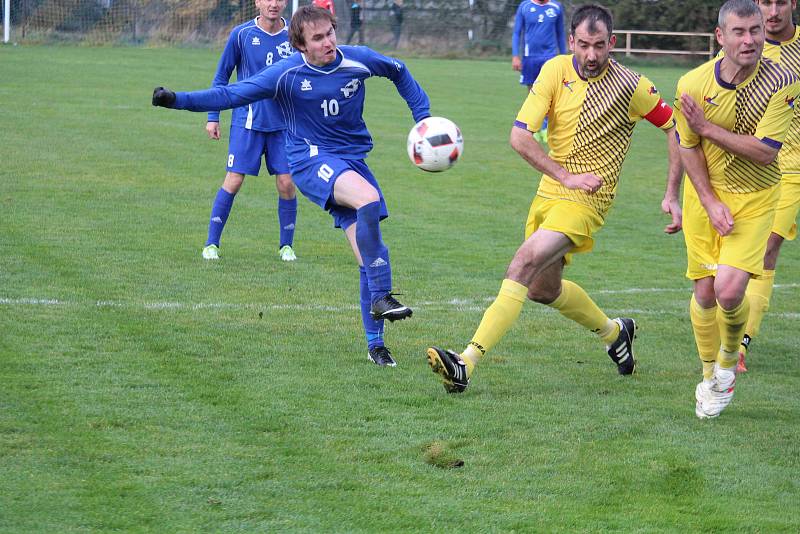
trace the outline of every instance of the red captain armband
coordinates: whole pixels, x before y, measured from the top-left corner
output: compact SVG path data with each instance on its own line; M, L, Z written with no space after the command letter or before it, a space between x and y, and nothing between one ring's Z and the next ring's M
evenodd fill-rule
M655 107L646 115L643 117L649 122L658 127L662 127L672 116L672 110L669 105L666 104L663 99L659 99L659 100Z

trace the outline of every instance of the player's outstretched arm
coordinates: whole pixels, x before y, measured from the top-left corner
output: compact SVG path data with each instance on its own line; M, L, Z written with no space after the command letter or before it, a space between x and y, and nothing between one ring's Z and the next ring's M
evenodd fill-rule
M594 194L602 185L602 179L592 173L574 174L570 173L546 154L539 143L535 140L527 129L514 125L511 130L510 145L532 166L538 170L552 177L570 189L579 189Z
M751 135L736 134L706 120L703 110L689 95L684 93L680 98L683 114L690 128L699 135L707 139L724 150L735 155L760 165L768 165L774 162L779 152L779 147L772 146Z
M158 107L173 108L176 98L175 93L166 88L159 86L154 89L152 99L152 105Z
M668 153L668 169L666 189L664 197L661 203L661 208L663 212L671 216L671 223L667 224L664 230L665 233L672 234L679 232L682 228L682 211L679 198L681 185L683 174L683 167L681 163L679 144L676 137L675 128L671 128L665 131L667 137Z

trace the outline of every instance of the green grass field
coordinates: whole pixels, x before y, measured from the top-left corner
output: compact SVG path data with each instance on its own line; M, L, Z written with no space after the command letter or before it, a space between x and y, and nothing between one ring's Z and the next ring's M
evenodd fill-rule
M800 409L798 353L800 249L789 242L782 252L773 302L731 406L715 421L696 420L693 389L700 375L687 309L689 294L682 237L662 234L666 219L659 211L666 165L663 134L646 123L638 127L623 174L619 197L592 254L578 256L565 276L580 283L611 316L630 315L640 323L638 374L620 378L597 339L544 306L528 303L513 331L485 358L465 395L448 397L426 364L423 350L431 342L462 350L499 286L516 246L539 178L508 146L508 133L524 94L508 62L409 59L409 67L431 96L433 113L454 119L465 133L465 155L454 169L438 176L420 173L404 155L411 115L389 81L369 81L366 119L377 144L368 161L383 186L392 215L382 227L393 258L396 288L415 309L414 319L387 327L387 341L399 363L393 370L368 363L357 307L358 275L349 247L328 216L308 201L300 200L295 265L278 261L276 191L270 177L247 178L223 236L221 262L201 261L211 201L222 180L227 144L206 139L204 115L151 108L149 95L156 84L184 90L205 88L213 77L218 50L2 47L0 59L0 532L155 531L466 532L800 532ZM681 68L641 67L670 101Z

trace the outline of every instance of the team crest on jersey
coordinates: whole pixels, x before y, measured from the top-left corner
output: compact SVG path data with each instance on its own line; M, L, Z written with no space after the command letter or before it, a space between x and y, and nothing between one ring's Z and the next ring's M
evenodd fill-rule
M292 53L292 47L288 41L284 41L284 42L277 46L276 45L276 49L278 53L281 58L285 58L289 57Z
M361 86L361 81L358 79L353 79L343 87L340 90L346 98L351 98L358 90Z
M658 91L656 87L651 85L649 89L648 90L648 94L652 95L657 94L658 94Z
M556 11L552 8L548 8L545 12L546 15L551 18L556 17L557 15Z
M262 43L260 43L260 39L256 36L254 36L252 40L252 45L254 46L258 46Z
M794 109L795 97L791 97L787 96L785 100L786 104L791 108Z
M714 102L714 99L717 98L718 94L716 94L712 96L704 96L703 98L704 102L712 106L718 106L718 103Z
M311 82L307 79L303 79L300 87L301 91L311 91L312 87Z
M564 78L562 78L562 85L570 91L571 93L574 92L572 86L576 81L577 80L568 81Z

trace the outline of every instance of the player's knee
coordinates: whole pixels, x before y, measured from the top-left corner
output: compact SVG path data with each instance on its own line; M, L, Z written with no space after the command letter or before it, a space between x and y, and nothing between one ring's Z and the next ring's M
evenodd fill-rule
M290 175L286 174L276 176L276 185L279 193L282 198L286 199L290 199L296 197L296 188L294 183L292 180Z
M227 191L232 194L238 193L243 183L244 179L244 175L238 173L228 172L225 177L223 184L223 188Z
M739 306L742 302L745 296L744 291L740 290L739 288L732 285L724 285L716 288L716 300L720 307L726 310L730 310Z

